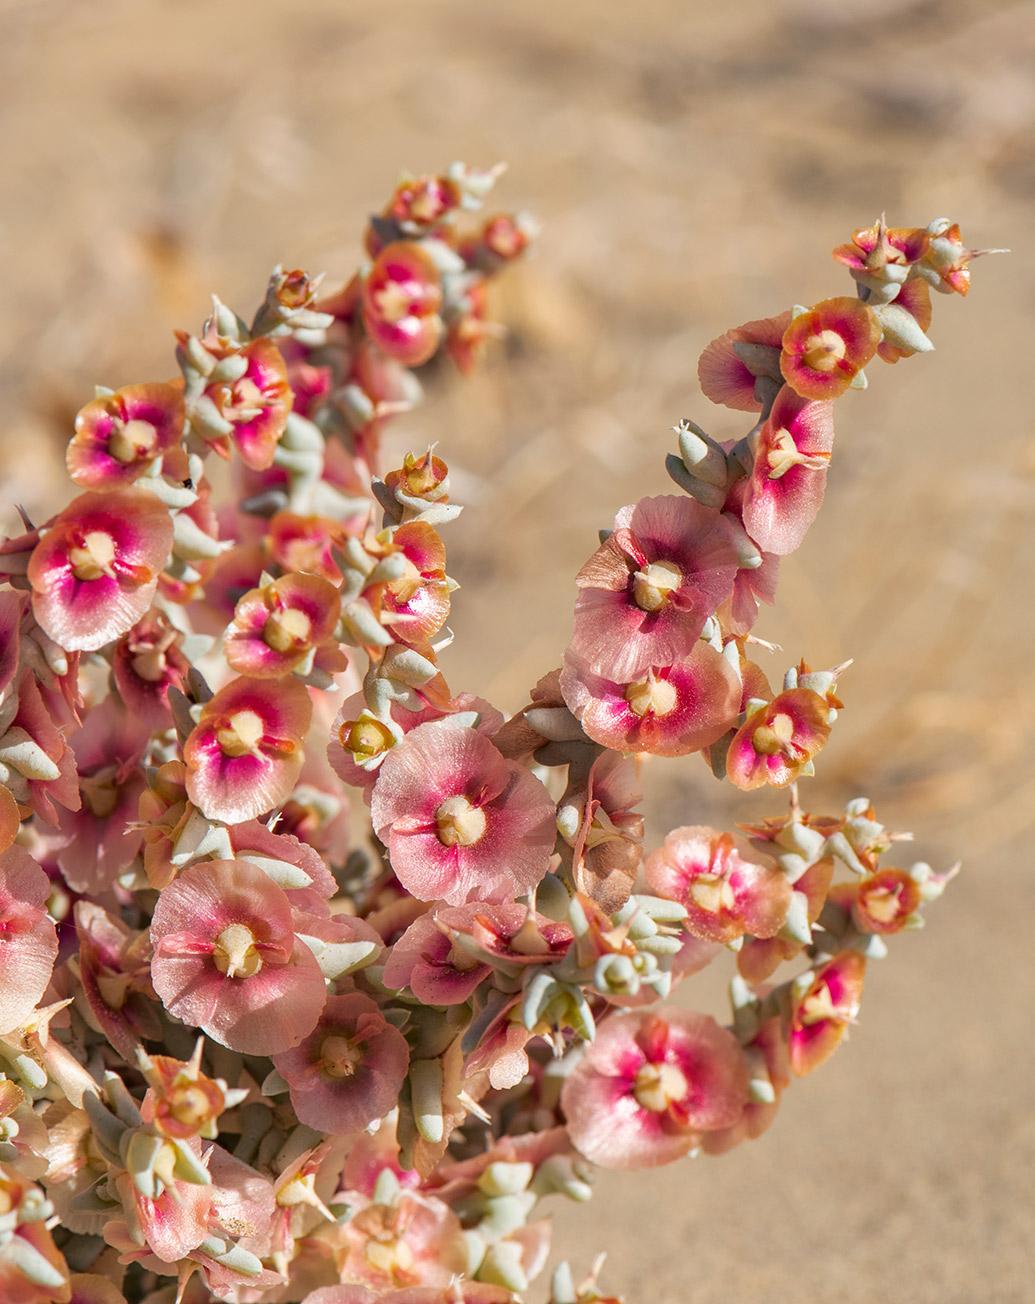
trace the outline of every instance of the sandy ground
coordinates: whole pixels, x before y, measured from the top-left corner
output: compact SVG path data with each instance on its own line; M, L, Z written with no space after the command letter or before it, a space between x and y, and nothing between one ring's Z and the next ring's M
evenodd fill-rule
M893 827L915 829L918 857L967 867L922 934L901 939L887 964L872 966L859 1029L829 1066L791 1091L771 1132L728 1156L600 1182L591 1205L557 1213L557 1245L583 1271L596 1247L612 1251L607 1283L633 1301L945 1304L1032 1299L1032 1173L1035 1163L1031 827L1035 808L1032 559L1035 474L1029 394L1035 180L1035 3L1003 0L745 0L725 5L689 0L380 1L8 0L0 5L0 215L3 498L43 515L65 499L60 450L94 382L116 385L172 374L170 329L200 322L209 290L250 311L274 261L347 275L365 213L386 196L399 169L434 170L454 158L511 164L499 201L532 209L545 223L539 254L502 287L496 304L512 335L468 384L443 374L425 407L399 427L400 448L438 439L471 508L447 537L458 594L448 678L513 710L568 640L573 574L618 505L667 487L661 466L674 420L689 415L721 438L744 433L733 413L710 410L696 389L695 358L711 336L744 319L849 290L827 251L881 211L905 226L951 214L974 245L1011 245L1013 257L978 263L970 299L937 298L933 356L871 371L871 390L844 399L826 507L802 550L785 565L777 607L758 631L816 665L857 658L842 684L847 707L805 800L819 810L866 792ZM652 843L672 824L752 818L781 804L755 794L735 800L695 763L650 766Z

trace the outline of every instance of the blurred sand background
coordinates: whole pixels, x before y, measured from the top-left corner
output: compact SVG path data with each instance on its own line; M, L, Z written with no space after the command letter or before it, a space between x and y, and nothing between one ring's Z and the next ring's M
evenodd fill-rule
M454 159L510 163L497 203L534 210L545 226L538 253L499 286L494 309L512 333L468 384L445 371L429 380L429 403L395 428L400 450L437 439L471 508L448 533L457 641L444 663L453 688L479 691L510 711L568 641L574 574L619 505L668 488L662 465L676 419L690 416L722 439L745 432L738 415L709 408L696 389L696 355L723 328L851 288L827 251L885 209L893 225L952 215L972 245L1012 245L1012 257L978 262L970 299L935 296L934 355L871 370L871 390L842 400L827 505L801 551L785 563L778 600L756 631L784 646L773 673L803 655L816 666L857 658L841 683L847 708L803 798L809 808L838 810L845 797L867 793L890 826L916 830L915 857L966 867L921 934L898 939L888 964L872 964L859 1027L832 1062L790 1091L771 1131L726 1157L602 1180L589 1207L558 1210L556 1244L582 1273L599 1247L613 1252L605 1284L644 1304L749 1300L765 1304L954 1304L1032 1300L1035 1147L1032 948L1035 685L1032 674L1035 472L1030 391L1035 222L1035 5L1028 0L743 0L725 5L697 0L421 0L296 0L4 0L0 5L0 229L3 500L44 516L67 498L61 450L95 381L114 386L173 374L171 328L199 325L211 289L249 316L273 263L328 270L331 285L353 269L364 215L384 202L400 169L435 171ZM749 818L783 809L780 795L732 797L693 760L650 765L652 846L672 824ZM722 988L713 982L705 1004L718 1012Z

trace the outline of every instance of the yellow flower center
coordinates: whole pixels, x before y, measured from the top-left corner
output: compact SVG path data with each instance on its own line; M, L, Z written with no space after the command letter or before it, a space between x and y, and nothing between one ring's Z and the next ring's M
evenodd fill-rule
M481 808L473 806L467 798L462 795L458 795L445 800L434 813L438 840L445 846L467 846L476 843L484 834L487 823L486 817Z
M345 722L339 732L339 739L345 749L350 752L357 761L372 758L381 754L393 745L394 737L389 729L377 720L367 717L358 720Z
M75 578L81 581L90 581L98 579L103 575L114 577L112 566L116 554L115 542L111 535L104 531L94 530L86 533L81 544L73 547L69 550L68 559Z
M262 969L263 960L255 945L255 936L247 926L239 923L229 924L219 935L213 949L213 961L220 972L231 978L247 978L255 975Z
M682 572L675 564L665 561L658 561L649 564L643 571L636 571L633 577L632 590L633 600L640 609L648 613L657 611L666 605L672 592L680 587L683 581Z
M312 626L312 622L306 613L296 608L284 608L272 612L265 621L262 633L263 640L273 650L280 653L286 653L305 643L309 636Z
M157 430L151 423L137 418L126 422L117 419L108 440L108 452L118 462L128 465L142 459L151 452L157 441Z
M245 709L234 713L227 722L216 729L216 738L223 753L234 758L248 754L256 755L264 732L262 719L255 711Z
M833 330L827 329L813 334L806 339L801 359L807 367L821 373L830 373L847 354L847 344L843 337Z
M757 754L772 756L786 753L794 735L794 720L785 713L778 713L768 725L763 725L756 729L752 736L752 746Z
M324 1038L320 1045L320 1057L318 1065L321 1073L327 1077L338 1080L353 1076L363 1057L361 1048L355 1045L347 1038L337 1034L333 1034Z
M169 1111L176 1121L186 1127L199 1128L220 1111L211 1095L198 1082L187 1082L171 1090L168 1097Z
M724 908L728 910L733 909L736 903L732 887L727 879L722 876L707 874L698 876L689 881L689 897L696 906L710 914L717 914Z
M684 1099L688 1092L689 1085L684 1074L676 1065L668 1063L657 1064L645 1062L636 1073L633 1085L633 1093L637 1102L642 1108L659 1113L668 1109L671 1104Z
M625 691L625 699L633 713L642 718L652 711L655 717L662 717L668 714L676 707L678 699L676 689L669 681L657 679L650 670L645 679L630 684Z
M372 296L378 314L384 322L395 323L411 315L411 297L407 290L398 282L390 280Z

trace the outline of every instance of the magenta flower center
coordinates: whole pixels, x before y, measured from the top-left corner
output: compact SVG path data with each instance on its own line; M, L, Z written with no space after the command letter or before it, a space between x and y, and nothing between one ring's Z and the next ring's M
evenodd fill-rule
M74 545L69 549L68 560L75 578L81 581L94 581L103 575L114 577L112 566L116 554L115 542L111 535L102 530L93 530L84 534L80 544Z
M232 757L258 754L258 748L263 736L263 722L256 712L249 710L242 710L232 714L227 721L216 730L216 739L223 753Z
M630 684L625 691L625 699L633 713L641 718L652 712L655 717L662 717L674 710L677 704L677 691L669 681L657 679L651 669L645 679Z
M320 1045L320 1058L317 1067L325 1077L336 1080L340 1080L352 1076L362 1061L363 1055L362 1048L345 1037L337 1034L333 1034L324 1038Z
M757 754L770 756L785 754L790 755L792 750L791 744L794 732L794 721L787 713L778 713L769 724L764 724L754 731L752 738L752 746Z
M828 373L834 370L839 362L846 356L847 346L843 337L831 329L825 329L810 336L806 339L802 356L803 363L811 369L823 373Z
M217 969L230 978L250 978L261 970L263 961L255 945L255 936L247 926L239 923L234 923L229 925L220 932L213 948L212 957Z
M477 842L485 833L487 822L485 814L480 808L475 806L462 794L447 799L436 809L435 818L438 839L445 846L468 846Z
M158 437L156 428L149 422L139 419L133 419L127 422L115 419L108 441L108 452L117 461L124 465L128 465L140 460L154 448Z
M658 1113L666 1111L671 1105L684 1099L689 1092L689 1083L679 1066L669 1063L658 1064L647 1062L638 1069L633 1082L633 1093L637 1102L642 1108Z
M632 578L632 596L635 603L641 610L649 613L657 611L664 607L669 600L671 593L679 588L683 582L682 573L674 563L665 561L657 561L649 564L644 570L635 572Z
M270 648L279 653L287 653L306 641L311 631L312 622L306 613L296 608L285 608L272 612L265 622L262 631L262 639Z

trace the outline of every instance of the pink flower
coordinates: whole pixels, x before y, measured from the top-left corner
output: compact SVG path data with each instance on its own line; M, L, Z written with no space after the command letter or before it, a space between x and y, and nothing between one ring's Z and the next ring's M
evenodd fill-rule
M748 933L765 938L774 936L784 923L794 890L779 866L769 857L750 848L745 840L704 826L687 826L669 832L663 847L649 856L645 869L648 884L657 894L683 904L688 913L685 923L686 931L703 940L727 944Z
M50 982L58 946L55 925L47 914L46 903L51 891L50 879L39 865L22 847L10 846L0 854L0 1033L8 1033L27 1019L42 998Z
M567 792L559 804L558 819L562 835L572 848L571 869L575 890L591 897L607 915L613 914L625 904L633 888L642 859L643 817L633 809L643 798L634 762L608 750L594 761L583 786Z
M134 1063L142 1040L160 1038L162 1033L157 1004L150 990L150 974L146 934L135 934L119 919L92 902L80 899L75 906L74 917L79 940L79 973L84 997L93 1020L111 1044L128 1063Z
M278 681L238 678L215 694L203 707L198 724L186 740L183 753L187 768L186 787L190 799L208 818L232 824L253 819L286 799L296 784L303 762L302 740L311 723L312 703L305 686L295 678Z
M363 285L363 321L374 343L390 357L412 368L428 360L436 350L442 331L442 323L438 313L442 300L440 277L434 262L421 246L407 241L398 241L385 246L378 255Z
M198 431L223 456L229 456L228 441L232 440L243 462L252 469L259 470L270 467L293 405L293 397L288 381L286 363L275 342L266 338L258 338L240 347L208 334L205 339L205 346L227 358L233 355L244 364L241 374L234 380L224 379L211 382L204 391L204 399L214 407L215 422L231 427L227 435L215 435L215 425L207 424ZM187 337L180 331L177 335L183 345ZM197 430L199 425L195 418L193 424Z
M33 611L43 631L66 650L94 651L131 629L150 605L172 545L173 526L166 507L154 494L130 487L105 493L91 492L78 496L58 515L33 552L27 571L33 591Z
M439 921L437 911L432 910L416 919L394 945L384 968L382 982L387 989L396 990L408 987L423 1005L448 1006L465 1002L491 972L490 966L480 961L454 939L444 921Z
M223 648L227 663L238 673L256 678L277 678L294 672L313 653L331 639L340 614L340 599L337 589L325 578L314 574L291 573L251 590L238 601L233 618L224 635Z
M74 434L66 452L66 463L71 478L82 487L89 489L107 489L131 484L157 459L179 444L184 432L185 414L182 384L153 383L133 385L93 399L77 414Z
M723 516L685 496L663 495L625 507L616 515L614 532L581 569L576 578L580 591L576 604L572 651L584 660L589 669L615 680L628 680L643 674L648 666L669 666L690 655L707 619L731 593L738 565L733 528Z
M851 951L840 954L823 966L814 974L811 984L797 991L792 1008L789 1037L790 1065L795 1076L805 1076L816 1068L834 1052L858 1014L866 968L865 958L857 952Z
M11 747L3 761L7 772L4 784L12 789L17 800L30 806L41 819L55 825L59 818L54 802L70 811L79 810L81 803L74 753L49 713L32 669L26 668L18 685L17 710L11 726L3 736L5 746Z
M906 872L889 866L882 868L863 878L835 885L828 898L850 915L854 926L861 933L888 935L898 933L908 926L924 899L920 883Z
M190 665L181 649L183 636L160 610L153 608L116 643L112 660L112 667L116 688L123 703L134 718L150 729L166 729L172 725L172 716L167 697L170 687L183 688Z
M741 637L751 631L759 615L759 604L773 605L778 580L780 557L772 552L762 550L762 563L754 568L742 568L737 571L733 593L717 610L717 619L725 632Z
M582 660L568 653L559 683L567 705L591 740L616 750L674 756L690 754L718 740L736 721L740 709L741 685L730 663L710 645L698 640L684 660L674 665L650 663L628 681L591 672Z
M289 1084L292 1105L299 1120L318 1130L335 1134L357 1132L394 1110L409 1064L409 1050L403 1034L386 1020L373 999L360 993L328 997L316 1026L300 1045L273 1056L275 1067Z
M727 776L736 787L748 790L769 784L775 787L785 787L799 777L812 758L825 744L831 731L830 709L833 704L812 689L797 688L783 691L765 706L753 713L740 728L731 742L727 755Z
M427 703L418 711L409 711L396 702L391 705L389 724L378 719L368 710L363 693L359 692L345 699L332 724L332 738L327 751L328 762L341 780L348 785L362 788L367 801L377 780L377 772L389 750L404 735L419 725L460 713L473 712L478 716L474 725L479 733L491 738L503 724L502 714L485 700L469 694L462 694L448 703L448 710Z
M131 864L139 851L143 833L129 826L136 821L140 797L146 786L141 763L149 737L146 727L128 713L114 697L107 698L87 712L83 725L68 738L76 757L82 805L78 811L60 810L57 822L65 842L56 855L64 879L75 892L100 893L111 887L118 875Z
M545 875L556 836L555 807L544 787L527 769L504 759L478 731L443 720L417 726L389 751L381 767L371 802L371 818L378 837L388 847L393 870L404 887L420 900L443 899L455 906L472 898L501 901L531 890Z
M445 574L446 553L441 539L434 527L423 521L411 521L398 526L391 538L391 553L404 559L406 568L402 576L385 585L380 596L380 620L390 627L398 640L410 644L428 639L442 627L450 611L450 585Z
M666 1008L664 1014L631 1012L612 1016L603 1022L580 1062L566 1080L560 1099L573 1143L589 1160L604 1167L629 1169L665 1164L687 1153L699 1143L701 1133L732 1126L740 1117L748 1098L748 1068L737 1038L706 1015Z
M272 1055L298 1044L315 1026L326 997L324 979L312 952L295 937L292 911L286 895L259 868L243 860L198 862L161 892L154 913L150 936L155 949L151 968L154 987L170 1015L201 1029L219 1043L247 1054Z
M771 358L771 369L776 370L784 333L790 323L790 311L774 317L753 321L727 331L709 344L699 358L698 373L702 391L712 401L737 410L758 412L762 405L755 395L756 372L750 369L735 350L735 344L746 345L757 355Z
M833 400L845 392L857 374L874 356L881 338L881 327L873 310L857 298L844 296L827 299L795 317L788 326L783 337L780 369L787 383L803 398L818 400Z
M766 553L785 555L797 549L823 501L834 434L831 403L805 400L788 387L783 387L759 436L752 472L743 490L742 513L744 528L755 543Z

